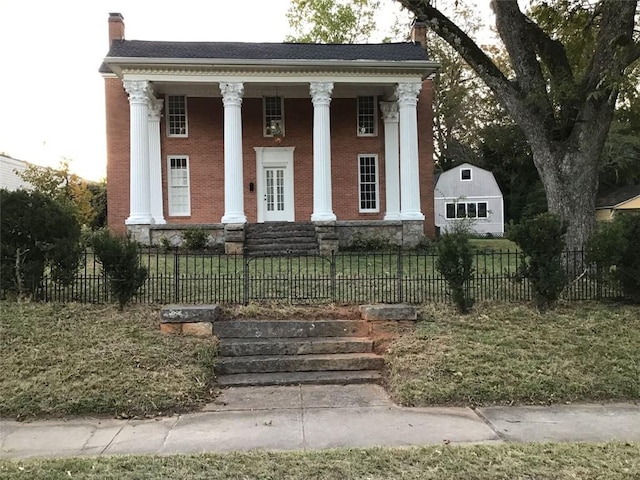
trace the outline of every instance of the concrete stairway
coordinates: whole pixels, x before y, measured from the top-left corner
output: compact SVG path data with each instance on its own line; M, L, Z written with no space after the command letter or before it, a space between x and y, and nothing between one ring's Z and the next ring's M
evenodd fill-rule
M379 370L384 366L384 359L372 352L373 341L368 338L369 328L367 322L348 320L241 320L215 322L215 333L219 339L219 357L216 369L219 385L224 386L312 384L344 384L378 382L381 378Z
M269 255L282 255L291 254L295 255L318 254L318 244L316 236L315 227L312 223L284 222L269 222L260 224L247 224L245 227L245 248L248 254Z

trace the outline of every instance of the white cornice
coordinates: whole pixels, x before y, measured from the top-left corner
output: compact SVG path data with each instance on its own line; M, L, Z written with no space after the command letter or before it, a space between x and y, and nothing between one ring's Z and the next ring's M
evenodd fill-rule
M428 61L382 61L360 60L351 61L337 60L247 60L225 59L169 59L116 57L107 57L104 61L117 75L122 77L126 73L180 73L184 75L200 74L205 73L211 74L262 75L266 74L287 76L302 73L312 74L324 73L339 74L347 72L372 75L389 74L420 75L423 79L434 73L439 67L439 63Z

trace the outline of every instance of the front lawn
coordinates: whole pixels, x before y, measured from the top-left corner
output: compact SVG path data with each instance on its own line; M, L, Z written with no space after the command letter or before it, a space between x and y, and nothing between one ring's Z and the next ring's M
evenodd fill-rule
M167 337L160 334L158 310L150 307L133 307L119 313L114 306L95 305L19 303L1 302L0 310L0 416L21 419L38 416L61 416L77 414L104 414L124 416L165 414L193 408L212 398L213 363L215 359L215 343L211 340Z
M502 303L478 305L470 315L463 316L442 305L424 307L421 314L422 320L415 331L393 342L387 358L389 391L403 405L420 406L439 404L473 405L493 403L502 404L542 404L564 402L640 399L640 307L597 303L573 303L542 314L528 306Z
M453 480L534 480L594 480L598 479L621 480L636 478L640 470L640 445L625 443L588 444L567 443L563 444L514 444L459 446L433 446L418 448L382 448L295 452L268 452L159 456L118 456L108 457L9 461L0 459L0 476L7 480L32 478L51 480L64 478L101 480L132 479L173 479L242 480L246 479L365 480L384 480L393 479L416 480L444 479Z

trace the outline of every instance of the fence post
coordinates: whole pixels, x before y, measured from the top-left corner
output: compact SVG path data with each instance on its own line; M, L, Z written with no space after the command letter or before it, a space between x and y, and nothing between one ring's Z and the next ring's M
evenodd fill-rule
M249 293L250 284L249 277L249 258L246 249L243 249L242 257L243 261L243 304L248 306L250 296Z
M330 270L330 281L331 297L333 302L336 302L336 260L335 251L333 250L331 251Z
M398 246L397 264L398 282L398 302L403 304L404 300L403 277L403 268L402 247Z
M179 281L180 277L179 272L180 268L179 253L177 246L174 253L174 291L175 303L179 303L180 299L179 295L180 293Z

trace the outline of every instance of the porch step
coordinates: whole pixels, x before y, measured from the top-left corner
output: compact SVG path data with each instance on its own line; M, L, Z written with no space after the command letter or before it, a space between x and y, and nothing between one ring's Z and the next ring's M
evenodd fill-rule
M383 380L380 371L374 370L362 370L358 371L340 371L269 373L253 374L238 374L221 376L218 380L218 384L223 387L242 386L261 386L284 385L315 384L315 385L328 384L335 384L342 385L368 383L379 383Z
M368 337L370 325L360 320L229 320L214 322L214 331L219 340L219 357L215 368L220 386L247 385L325 384L330 383L342 384L372 382L379 382L381 378L379 370L384 366L384 358L373 353L373 341Z
M280 372L325 371L375 370L384 367L384 358L372 353L348 353L346 354L322 354L300 355L265 355L230 357L220 357L216 367L219 374L268 373Z
M373 341L367 338L355 337L319 337L317 338L234 338L225 339L219 346L218 352L220 356L226 357L270 355L298 355L321 354L354 353L372 353Z
M284 222L270 222L259 224L247 224L245 228L245 249L248 254L259 255L258 254L279 256L280 255L299 255L318 254L318 245L316 236L315 227L312 223Z
M366 337L369 332L369 325L363 321L355 320L241 320L237 321L224 321L216 322L214 326L215 333L220 340L230 338L273 338L280 339L284 338L327 337Z

